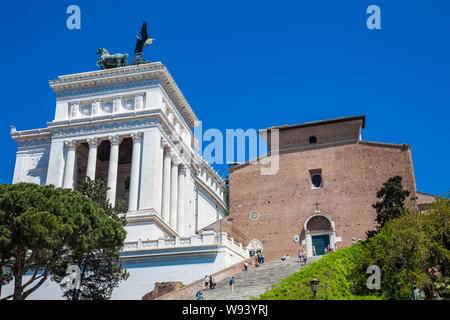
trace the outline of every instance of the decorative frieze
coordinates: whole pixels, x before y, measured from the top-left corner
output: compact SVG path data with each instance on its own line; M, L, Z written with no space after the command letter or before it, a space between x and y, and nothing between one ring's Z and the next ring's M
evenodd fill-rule
M89 134L94 134L107 132L121 130L141 128L152 126L161 123L156 119L146 119L144 120L140 120L130 121L111 123L107 123L99 125L93 125L76 127L72 127L64 129L50 129L54 137L65 136L69 136Z
M27 147L43 145L48 145L51 143L51 139L50 138L47 138L43 139L37 139L23 140L19 140L18 142L18 146L19 148L23 147Z

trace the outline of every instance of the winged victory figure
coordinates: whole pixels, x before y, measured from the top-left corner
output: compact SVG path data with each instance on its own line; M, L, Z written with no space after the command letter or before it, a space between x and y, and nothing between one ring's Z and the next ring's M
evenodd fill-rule
M149 38L148 35L147 30L147 26L146 22L144 22L142 28L141 27L140 38L137 34L136 39L135 54L135 58L132 64L136 64L147 63L150 61L146 61L142 56L142 51L143 47L149 45L153 42L154 38Z

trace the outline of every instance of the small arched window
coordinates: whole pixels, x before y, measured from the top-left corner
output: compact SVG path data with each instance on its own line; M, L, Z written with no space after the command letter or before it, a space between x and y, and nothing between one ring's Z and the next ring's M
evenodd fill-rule
M317 138L314 136L310 136L309 139L309 144L313 144L317 143Z

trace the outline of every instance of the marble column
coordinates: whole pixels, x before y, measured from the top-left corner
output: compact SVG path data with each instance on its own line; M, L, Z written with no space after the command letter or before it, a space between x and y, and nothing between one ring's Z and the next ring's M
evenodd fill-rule
M306 248L306 253L307 257L311 257L313 256L312 243L312 236L308 234L305 236Z
M185 183L186 169L184 165L183 164L179 166L178 185L178 190L177 211L177 229L179 234L182 235L184 234L184 222L185 218L184 214L185 202Z
M89 147L88 159L86 177L88 177L92 180L95 180L96 167L97 153L97 148L99 144L100 141L95 137L93 138L88 138L87 140Z
M143 140L141 146L141 176L139 190L140 193L138 206L139 210L147 210L159 215L162 215L162 196L163 174L163 149L160 132L158 128L149 128L143 130Z
M162 198L162 217L164 221L169 222L170 206L170 198L171 186L170 182L171 176L171 153L169 147L166 146L164 149L163 172Z
M119 152L119 148L121 140L118 134L117 135L109 136L110 144L111 144L110 153L109 165L108 174L108 182L107 187L108 185L107 197L112 206L115 206L117 182L118 166Z
M177 212L178 206L177 208L178 194L178 169L179 163L177 158L173 159L172 158L171 169L171 175L170 198L170 213L169 224L173 227L171 228L177 229Z
M138 203L140 172L141 148L142 136L144 135L140 132L136 133L132 133L131 136L133 141L132 162L131 166L130 183L129 196L128 211L136 211Z
M73 189L74 187L74 180L75 164L76 148L76 144L75 140L70 140L72 141L65 141L64 146L67 150L67 154L64 173L64 181L63 188L68 188Z

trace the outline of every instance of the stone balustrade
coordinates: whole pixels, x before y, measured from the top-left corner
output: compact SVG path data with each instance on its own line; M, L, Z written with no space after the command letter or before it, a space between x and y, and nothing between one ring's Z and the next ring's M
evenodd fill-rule
M122 251L125 252L140 250L157 249L166 249L204 246L215 245L228 248L244 258L249 258L249 251L243 247L241 243L236 243L233 238L229 238L226 232L224 232L217 234L213 231L206 231L200 236L196 235L189 237L175 237L175 239L144 240L131 241L125 242Z

